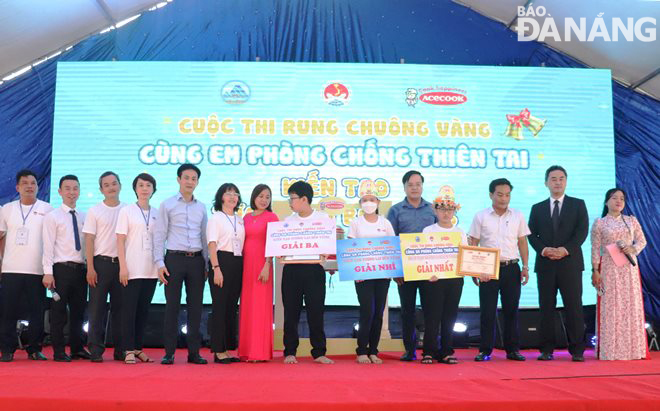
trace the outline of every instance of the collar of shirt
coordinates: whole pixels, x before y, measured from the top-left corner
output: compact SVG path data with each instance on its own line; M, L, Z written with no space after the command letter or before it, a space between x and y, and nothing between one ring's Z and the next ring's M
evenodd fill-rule
M184 201L185 203L185 200L181 192L177 192L176 197L177 201ZM198 202L197 201L193 194L191 202L194 203Z
M491 206L490 209L490 213L493 214L497 215L499 217L503 217L507 215L507 214L511 214L511 209L509 208L507 208L504 214L500 215L498 214L494 208L494 207Z
M69 213L72 209L77 215L78 213L78 212L75 208L71 208L65 205L66 204L61 204L62 211L63 210L65 213Z
M552 208L554 205L554 201L557 200L559 201L559 208L560 206L560 209L563 204L564 198L565 198L565 194L562 195L562 196L556 199L552 197L550 197L549 201Z
M407 198L408 197L404 197L402 207L412 209L421 208L425 206L430 206L431 204L423 199L424 198L420 198L420 203L418 207L415 207L411 205Z

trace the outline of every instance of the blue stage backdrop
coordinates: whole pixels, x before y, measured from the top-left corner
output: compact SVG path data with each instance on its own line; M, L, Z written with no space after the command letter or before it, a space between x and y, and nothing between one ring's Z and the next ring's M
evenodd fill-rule
M200 1L195 3L176 1L162 9L147 13L127 26L87 39L56 58L40 65L21 77L0 86L0 136L3 146L0 155L0 204L15 198L13 177L18 168L31 167L40 174L41 198L50 200L51 162L56 65L57 61L131 61L135 60L190 61L242 61L305 62L397 63L403 59L406 63L425 64L581 67L579 63L535 42L518 43L515 34L502 25L448 0L432 2L362 1L294 1L257 0L249 2ZM647 313L655 320L660 320L660 272L656 262L660 260L657 242L660 229L657 217L660 211L657 200L660 196L658 164L660 117L660 103L613 83L613 98L616 165L616 182L629 192L629 210L639 217L650 243L640 259ZM584 132L597 125L584 122L573 130L575 141L587 143ZM580 118L582 112L577 109L567 115ZM608 186L593 188L604 194ZM569 185L571 192L577 188Z

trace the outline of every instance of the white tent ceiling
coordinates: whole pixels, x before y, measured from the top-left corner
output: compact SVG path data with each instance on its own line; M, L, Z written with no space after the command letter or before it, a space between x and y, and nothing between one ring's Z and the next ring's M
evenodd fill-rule
M10 74L104 29L158 4L162 7L170 0L159 2L155 0L0 0L0 79L4 79ZM636 38L629 42L620 36L617 42L597 38L591 42L546 40L550 46L592 67L612 69L614 79L660 99L660 43L656 41L644 42ZM636 21L644 17L660 18L660 0L454 0L488 17L499 21L515 30L518 6L544 7L556 22L562 34L564 17L572 17L576 22L582 17L586 18L587 33L592 26L594 20L600 12L611 34L612 17L620 17L625 23L627 18L632 18ZM655 23L644 26L656 28Z

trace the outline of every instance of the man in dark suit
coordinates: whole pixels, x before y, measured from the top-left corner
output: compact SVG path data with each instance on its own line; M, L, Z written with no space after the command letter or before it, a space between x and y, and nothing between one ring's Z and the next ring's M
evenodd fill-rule
M582 275L584 265L581 247L587 236L589 220L586 207L583 200L564 195L568 176L565 170L562 166L553 165L545 173L545 184L550 192L551 197L532 206L529 222L530 232L529 241L536 252L535 271L537 275L541 319L540 324L541 355L537 359L544 361L552 360L555 345L554 324L557 290L562 294L569 346L573 361L584 362L584 317L582 305Z

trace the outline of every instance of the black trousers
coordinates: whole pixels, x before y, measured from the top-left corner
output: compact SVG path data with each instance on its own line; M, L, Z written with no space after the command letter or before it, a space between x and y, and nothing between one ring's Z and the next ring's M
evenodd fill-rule
M238 334L238 301L240 297L242 285L243 261L243 256L234 256L233 252L219 251L217 253L219 266L223 276L223 284L222 288L214 284L211 272L208 279L212 298L212 311L210 321L210 329L211 351L215 353L221 353L229 350L233 350L237 349Z
M122 287L121 323L122 327L122 350L127 351L142 350L143 346L143 338L149 312L150 305L154 294L157 283L157 279L130 279L126 287Z
M325 274L323 267L319 264L288 264L283 267L282 285L282 296L284 312L284 333L283 337L284 347L284 356L296 355L299 342L298 326L304 300L312 348L311 352L313 359L326 355L326 339L324 331Z
M110 296L110 315L113 343L115 354L119 354L123 351L121 340L122 335L121 318L122 286L119 281L119 264L101 259L95 255L93 262L95 271L97 272L97 285L94 287L89 287L89 294L88 317L89 321L88 340L88 346L92 356L101 356L105 349L106 315L108 311L107 305L108 295Z
M186 290L187 320L187 343L189 356L198 355L201 344L200 328L205 277L205 262L202 256L188 257L184 255L169 253L165 255L165 264L170 274L167 278L168 283L165 287L166 302L164 328L164 343L166 356L175 354L178 331L178 317L181 301L181 293L184 283Z
M573 355L582 355L585 349L585 331L584 316L582 304L582 272L540 272L536 274L539 295L540 317L540 337L541 341L540 352L545 353L552 353L555 347L555 334L554 319L557 300L557 289L561 294L564 306L566 329L569 345L569 352Z
M59 301L52 301L50 311L51 339L55 354L64 354L65 348L64 328L67 323L67 309L68 307L69 343L72 354L83 350L82 335L83 331L82 327L87 295L86 269L84 264L68 265L71 263L57 263L52 266L55 283L55 289L60 297Z
M398 290L400 298L402 329L402 336L404 345L406 352L414 352L416 348L416 343L417 339L416 332L416 321L415 316L417 291L421 286L422 281L405 281L402 285L398 286Z
M14 273L3 273L0 282L1 286L2 316L0 323L0 348L3 353L15 353L18 344L16 326L20 316L21 302L25 301L28 309L27 318L22 318L30 322L26 332L27 342L27 350L29 354L41 351L44 334L44 310L46 295L46 290L42 284L42 275Z
M510 264L506 266L501 266L499 280L491 280L487 282L481 282L479 286L480 312L480 322L481 336L480 351L490 355L494 346L495 328L498 298L498 294L501 294L501 302L504 319L503 341L506 352L511 353L519 350L518 311L521 288L520 267L516 264Z
M357 347L356 351L357 355L374 355L378 354L378 346L381 334L383 319L383 312L385 307L390 281L390 279L375 279L358 282L354 282L360 306L359 325L357 336Z
M420 296L424 317L425 324L423 346L423 355L428 355L440 359L453 354L454 352L452 344L453 336L453 330L457 317L459 304L464 283L464 278L453 278L451 279L441 279L435 282L425 281L421 284L420 291ZM438 333L440 333L440 344L438 347Z

